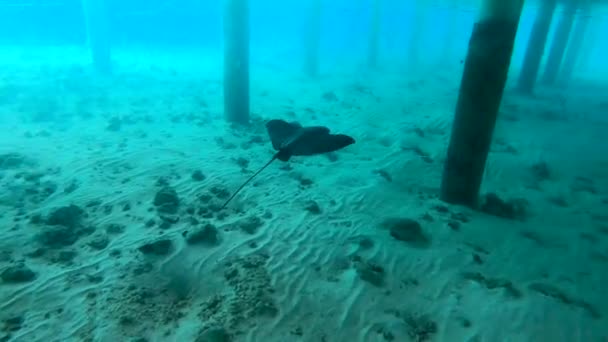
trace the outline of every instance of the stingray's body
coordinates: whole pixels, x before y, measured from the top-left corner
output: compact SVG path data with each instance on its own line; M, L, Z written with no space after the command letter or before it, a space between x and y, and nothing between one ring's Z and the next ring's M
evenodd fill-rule
M229 199L223 204L222 209L235 197L242 188L276 159L283 161L287 161L293 156L308 156L336 151L355 143L355 140L350 136L342 134L331 134L327 127L319 126L303 127L297 123L291 123L281 120L271 120L266 125L267 131L274 149L277 151L270 161L259 170L237 189Z
M265 124L274 149L277 150L277 160L286 161L292 156L306 156L332 152L340 149L356 142L352 137L341 134L330 134L330 130L326 127L320 126L303 127L296 123L289 123L282 120L272 120Z

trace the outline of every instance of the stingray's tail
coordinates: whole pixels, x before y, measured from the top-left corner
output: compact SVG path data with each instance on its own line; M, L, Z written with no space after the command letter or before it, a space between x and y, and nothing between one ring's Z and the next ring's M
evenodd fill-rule
M246 185L266 168L275 160L280 157L279 156L280 152L277 152L267 163L248 179L232 194L222 206L220 210L224 209L229 203Z

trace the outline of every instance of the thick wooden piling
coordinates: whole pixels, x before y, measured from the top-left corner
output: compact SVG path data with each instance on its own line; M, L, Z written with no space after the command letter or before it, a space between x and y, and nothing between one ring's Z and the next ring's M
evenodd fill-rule
M441 43L441 63L445 65L446 64L454 64L453 62L449 62L453 59L454 53L454 45L456 33L459 28L457 22L458 10L457 12L458 4L457 0L450 1L448 0L444 0L443 6L445 6L446 18L444 30L445 30L445 34L444 39Z
M561 72L559 76L559 83L565 86L569 84L573 73L577 65L587 30L589 25L590 17L590 9L587 7L583 7L577 16L571 38L567 48Z
M514 42L523 6L523 0L483 0L480 14L474 26L470 40L450 139L441 186L440 197L444 202L476 207L486 162L511 59Z
M111 57L111 49L108 12L107 7L106 0L83 0L82 4L87 34L87 38L93 64L96 70L105 73L110 73L112 68Z
M543 84L551 85L555 83L562 64L565 51L570 37L577 5L577 0L567 0L555 31L546 64L542 80Z
M587 73L592 65L590 62L591 58L598 47L602 49L601 39L603 39L601 33L601 26L603 18L599 17L588 17L587 31L581 48L580 55L577 59L577 70L583 73Z
M322 5L322 0L311 0L308 17L304 31L304 70L307 75L313 77L317 75L319 71L319 48L321 36Z
M427 4L420 1L411 1L410 3L412 7L408 25L409 29L408 37L409 39L407 49L407 68L410 70L417 70L420 65L420 48L421 44L424 40L423 35L427 12Z
M378 64L378 58L379 40L381 24L382 0L373 0L372 5L372 15L371 20L369 41L368 48L368 67L372 68L376 68Z
M523 63L518 80L518 90L524 93L529 94L533 93L534 87L538 76L538 72L545 49L546 43L553 16L557 5L557 0L542 0L538 9L532 30L528 42Z
M249 87L249 0L225 0L224 25L224 110L226 120L232 123L241 124L245 125L249 123L250 106Z

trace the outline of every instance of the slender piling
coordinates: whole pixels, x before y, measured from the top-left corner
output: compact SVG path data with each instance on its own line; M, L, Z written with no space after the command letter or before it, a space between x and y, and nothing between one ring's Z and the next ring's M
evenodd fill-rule
M445 33L444 39L441 43L442 50L441 53L441 63L445 65L446 63L453 64L451 61L454 55L454 44L456 33L458 29L457 20L457 11L458 1L454 0L452 1L446 1L442 4L445 6L446 17L445 20L446 20L444 29Z
M538 9L532 30L529 38L522 67L520 73L518 81L518 89L523 93L532 94L538 75L539 68L545 49L548 34L557 3L557 0L542 0Z
M409 40L407 50L407 57L408 69L415 70L420 66L420 47L422 40L423 28L426 18L426 8L427 4L420 1L413 1L410 2L412 6L411 10L409 28Z
M319 49L321 34L322 4L322 0L311 0L311 3L308 15L308 19L304 31L305 31L304 36L304 70L307 75L313 77L317 75L319 71Z
M577 4L577 0L568 0L564 5L563 12L555 32L553 40L550 49L545 68L542 80L543 83L549 85L554 84L556 80L561 67L564 55L570 36L573 24L575 12Z
M600 36L601 30L600 26L602 18L600 17L592 17L587 20L589 21L588 25L587 32L581 48L580 55L577 59L577 70L583 73L589 72L589 70L592 64L590 62L595 50L599 46L601 49Z
M516 34L523 5L523 0L483 0L479 17L475 23L469 43L453 125L442 180L440 198L446 202L474 207L478 205L479 192L500 104L506 81Z
M568 85L572 77L573 72L577 65L587 30L590 18L589 7L583 7L579 13L575 22L571 40L566 51L560 77L559 80L562 85Z
M245 125L249 123L250 100L249 95L249 7L248 0L225 0L224 25L224 112L226 120L232 123Z
M103 73L110 73L112 68L111 57L111 49L108 14L106 0L83 0L82 4L87 34L87 38L93 64L96 69Z
M378 63L378 58L379 40L381 24L382 0L373 0L372 6L372 12L370 32L368 50L368 67L372 68L376 68Z

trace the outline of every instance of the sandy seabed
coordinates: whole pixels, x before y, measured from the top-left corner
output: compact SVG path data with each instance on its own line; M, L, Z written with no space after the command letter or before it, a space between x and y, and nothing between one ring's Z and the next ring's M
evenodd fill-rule
M608 341L608 139L607 102L601 102L601 86L588 85L558 90L541 90L534 99L506 90L482 191L498 195L484 213L438 201L439 186L457 92L459 71L408 73L381 71L371 74L342 72L312 80L269 65L252 68L252 126L248 129L229 127L222 118L222 86L217 69L189 71L189 65L145 67L134 57L108 77L98 76L76 62L36 64L42 53L18 57L31 63L4 60L0 90L0 341L601 341ZM336 153L275 162L238 195L226 210L217 210L226 197L273 156L263 123L274 118L327 127L354 136L358 143Z

